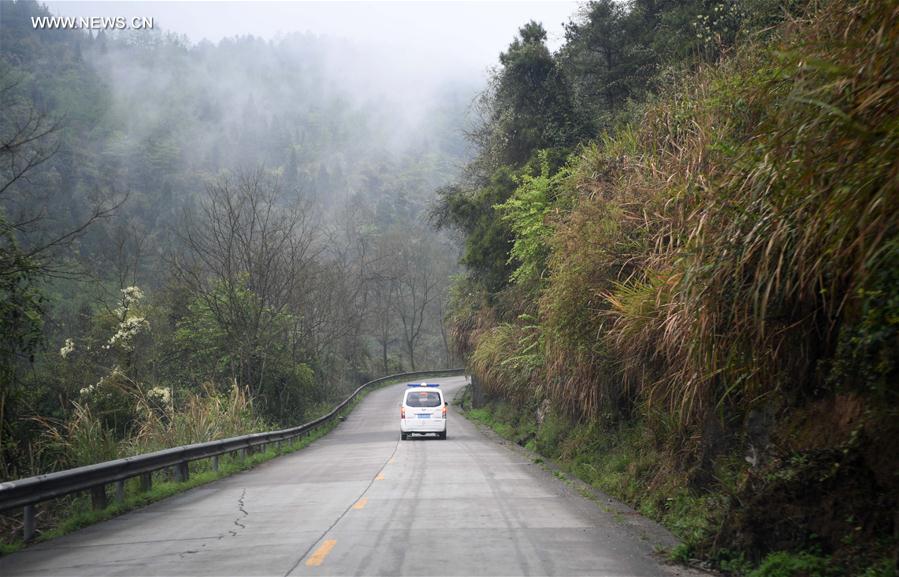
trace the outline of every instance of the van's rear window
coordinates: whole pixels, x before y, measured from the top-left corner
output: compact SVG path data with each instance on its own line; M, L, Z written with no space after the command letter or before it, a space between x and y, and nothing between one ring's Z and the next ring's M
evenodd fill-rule
M439 393L430 391L411 391L407 393L406 400L406 405L412 407L435 407L440 406L441 402Z

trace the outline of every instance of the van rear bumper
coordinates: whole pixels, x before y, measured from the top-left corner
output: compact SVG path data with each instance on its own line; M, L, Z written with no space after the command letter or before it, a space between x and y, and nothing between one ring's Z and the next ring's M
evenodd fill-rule
M406 433L440 433L446 430L446 419L421 419L413 418L411 419L401 419L401 432Z

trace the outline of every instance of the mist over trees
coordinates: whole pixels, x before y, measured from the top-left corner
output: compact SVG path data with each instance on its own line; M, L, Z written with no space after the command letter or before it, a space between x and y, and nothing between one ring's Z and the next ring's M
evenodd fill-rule
M59 431L106 447L116 454L145 449L134 439L171 437L179 407L200 406L198 399L231 397L254 403L245 428L299 422L368 377L415 368L440 368L455 363L443 323L449 276L457 272L458 246L429 223L428 208L435 190L454 179L469 157L463 130L479 79L416 80L382 55L344 41L293 33L271 41L247 36L195 44L162 31L113 33L33 29L29 17L50 14L40 3L26 0L2 3L0 90L4 112L0 125L0 234L0 288L2 292L0 370L2 479L83 462L76 451L51 443ZM159 419L150 424L146 406L157 406Z

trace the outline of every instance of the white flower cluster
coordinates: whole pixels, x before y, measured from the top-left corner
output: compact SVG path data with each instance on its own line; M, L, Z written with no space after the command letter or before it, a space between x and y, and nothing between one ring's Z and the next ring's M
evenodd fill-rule
M171 400L171 389L164 387L154 387L147 392L147 397L161 403L166 405L170 404Z
M716 4L710 14L699 14L693 24L693 26L696 30L696 38L706 43L712 43L720 40L720 35L730 26L734 26L745 16L739 9L736 3L731 0L726 2Z
M145 296L138 286L130 286L121 290L122 295L121 302L121 306L115 310L115 315L121 319L117 331L103 348L108 349L113 346L119 346L127 351L133 350L133 346L132 341L135 336L144 330L149 328L149 323L144 317L135 315L129 316L131 309Z
M125 288L121 291L123 295L123 300L126 304L130 304L138 301L143 298L144 295L140 288L136 286L130 286Z
M63 347L60 349L59 353L64 360L75 351L75 345L73 339L67 338L65 342Z
M126 350L132 350L132 339L143 330L149 327L149 324L145 318L141 317L131 317L126 319L119 324L119 329L108 341L108 346L120 346Z
M104 386L111 381L115 382L124 376L124 373L119 366L115 366L109 374L103 377L95 384L82 388L79 392L82 397L93 396L100 396L100 392L105 394L101 396L107 397L111 394L108 387Z
M113 311L119 317L124 317L130 308L138 303L144 296L142 290L136 286L130 286L121 290L122 295L121 300L122 305Z

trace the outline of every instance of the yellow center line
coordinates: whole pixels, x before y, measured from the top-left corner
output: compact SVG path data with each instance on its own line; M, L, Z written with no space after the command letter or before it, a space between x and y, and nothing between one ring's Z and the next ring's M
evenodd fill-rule
M383 473L379 473L375 480L384 480L385 478Z
M352 507L354 509L362 509L366 505L368 500L367 497L363 497L355 503Z
M336 540L326 540L307 560L305 564L308 566L320 566L328 554L336 544Z
M388 462L388 464L395 464L396 461L395 458L391 458Z

